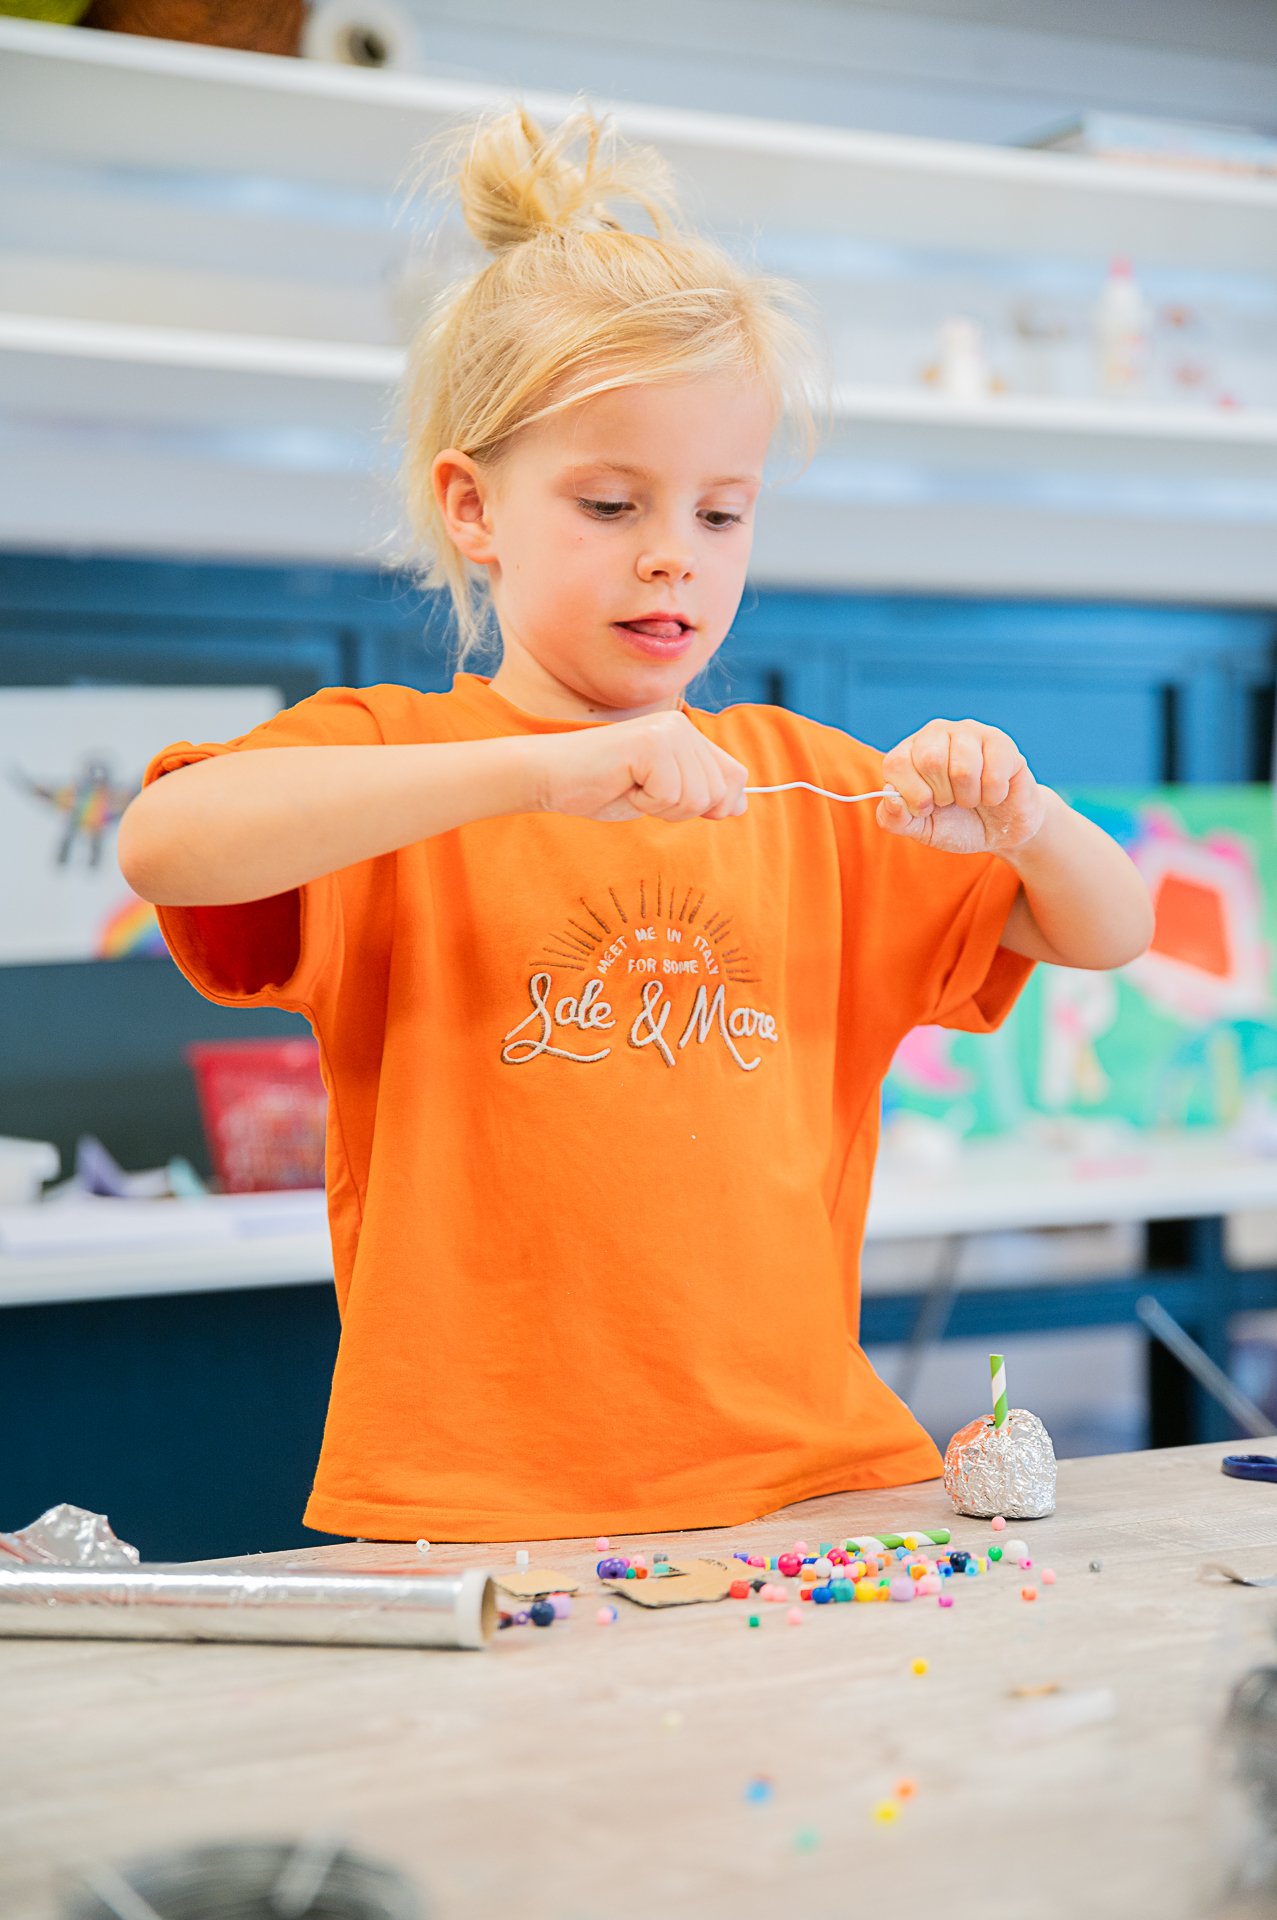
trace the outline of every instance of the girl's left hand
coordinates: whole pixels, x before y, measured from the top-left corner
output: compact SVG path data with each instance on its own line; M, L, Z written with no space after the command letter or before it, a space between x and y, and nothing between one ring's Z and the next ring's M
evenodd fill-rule
M883 760L883 782L894 787L901 798L880 801L876 819L881 828L942 851L1008 853L1028 842L1042 826L1047 801L1015 743L1001 730L970 720L957 722L935 719L891 750Z

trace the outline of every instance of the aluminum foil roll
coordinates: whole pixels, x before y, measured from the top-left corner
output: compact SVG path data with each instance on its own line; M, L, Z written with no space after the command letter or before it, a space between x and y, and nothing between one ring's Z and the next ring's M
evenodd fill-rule
M492 1583L485 1571L473 1569L454 1575L365 1576L353 1573L188 1572L144 1567L111 1572L22 1566L0 1572L0 1636L209 1641L286 1642L320 1645L482 1648L496 1630L498 1611Z
M1045 1517L1056 1510L1056 1462L1050 1437L1040 1419L1023 1409L1010 1410L1004 1429L997 1431L992 1415L984 1414L952 1436L944 1459L944 1484L956 1511L976 1517L990 1517L1000 1514L1011 1520Z

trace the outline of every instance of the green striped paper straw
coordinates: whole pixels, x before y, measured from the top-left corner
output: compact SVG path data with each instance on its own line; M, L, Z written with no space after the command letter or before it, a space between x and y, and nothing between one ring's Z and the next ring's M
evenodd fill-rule
M995 1429L1000 1432L1006 1426L1008 1415L1006 1378L1004 1356L1000 1354L992 1354L990 1358L993 1411Z

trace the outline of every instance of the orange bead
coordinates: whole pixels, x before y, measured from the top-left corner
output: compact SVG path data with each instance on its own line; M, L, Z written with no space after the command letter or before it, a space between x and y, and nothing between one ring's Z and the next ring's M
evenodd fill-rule
M917 1783L912 1777L903 1777L895 1783L893 1791L898 1800L904 1801L913 1798L917 1791Z
M649 1569L644 1565L640 1565L635 1568L636 1578L641 1580L648 1577Z
M1021 1596L1024 1601L1035 1601L1037 1597L1037 1588L1029 1585L1021 1588Z

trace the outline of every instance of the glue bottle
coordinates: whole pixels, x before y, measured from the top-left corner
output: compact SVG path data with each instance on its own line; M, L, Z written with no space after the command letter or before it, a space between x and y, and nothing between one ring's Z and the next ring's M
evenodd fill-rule
M1112 260L1108 277L1095 309L1094 319L1099 361L1100 387L1105 394L1113 396L1127 395L1138 390L1144 378L1149 314L1146 302L1133 273L1130 260L1119 256Z

